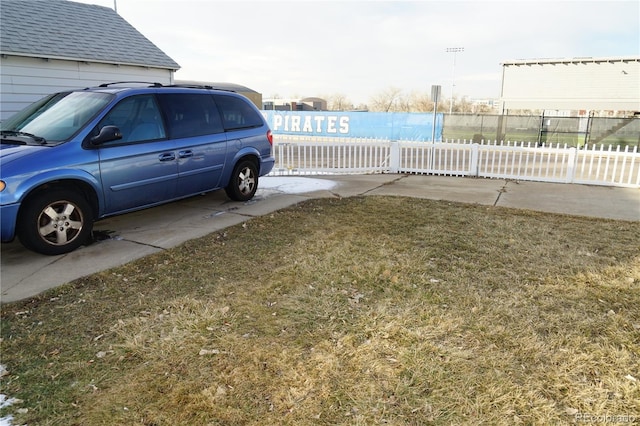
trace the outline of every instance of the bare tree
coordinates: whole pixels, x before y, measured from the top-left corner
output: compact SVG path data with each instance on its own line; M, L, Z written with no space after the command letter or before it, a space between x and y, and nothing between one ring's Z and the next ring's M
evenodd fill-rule
M344 94L337 93L327 97L328 110L337 111L351 110L354 109L353 105Z
M400 112L412 112L413 110L412 100L410 96L407 96L401 93L397 99L395 111Z
M441 103L439 103L438 108L438 112L444 112L448 113L449 111L456 112L457 112L456 107L456 103L455 96L453 99L449 98L447 99L443 99ZM450 107L452 102L453 102L453 107Z
M408 96L404 94L401 89L391 87L371 98L370 103L370 110L378 112L432 112L434 109L434 103L429 92L412 91ZM441 99L438 104L438 113L448 113L453 102L453 113L485 113L492 112L492 108L487 105L479 105L472 102L467 98L459 98L455 97L452 99Z
M473 106L473 111L471 112L478 114L483 114L490 113L494 112L494 110L491 106L484 104L478 104Z
M412 107L411 110L413 112L432 112L434 108L434 102L430 99L430 95L425 93L416 92L414 91L410 96L410 103Z
M397 110L398 106L399 99L401 98L402 93L401 89L391 87L383 92L376 95L371 99L371 111L384 112L392 112Z
M466 113L470 113L473 112L473 104L466 98L462 98L458 103L456 106L458 112Z

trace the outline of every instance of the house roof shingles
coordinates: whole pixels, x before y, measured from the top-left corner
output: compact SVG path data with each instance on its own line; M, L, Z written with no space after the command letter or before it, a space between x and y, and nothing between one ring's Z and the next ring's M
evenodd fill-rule
M106 7L79 3L63 0L0 0L0 53L4 54L69 60L88 61L162 68L177 70L181 67L113 10Z

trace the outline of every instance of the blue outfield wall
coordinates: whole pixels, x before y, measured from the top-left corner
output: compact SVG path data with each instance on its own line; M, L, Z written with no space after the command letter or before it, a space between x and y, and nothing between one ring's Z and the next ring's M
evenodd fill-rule
M267 110L261 111L268 123L273 133L290 135L380 139L397 140L431 141L432 137L433 119L433 113L398 113L364 112L303 111L278 111ZM443 128L443 114L436 114L435 140L442 140Z

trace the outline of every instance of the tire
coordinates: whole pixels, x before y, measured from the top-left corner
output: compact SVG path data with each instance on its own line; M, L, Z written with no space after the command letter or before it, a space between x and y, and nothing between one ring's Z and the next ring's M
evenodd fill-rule
M254 162L249 160L241 160L234 168L230 181L225 190L229 198L236 201L248 201L255 195L258 185L258 171Z
M26 248L45 255L58 255L70 252L87 242L93 228L93 219L89 203L78 192L58 189L50 192L46 191L39 192L28 199L21 211L17 228L19 239Z

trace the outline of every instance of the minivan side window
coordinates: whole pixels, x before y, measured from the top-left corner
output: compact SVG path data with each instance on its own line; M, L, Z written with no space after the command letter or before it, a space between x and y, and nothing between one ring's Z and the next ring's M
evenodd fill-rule
M224 127L226 131L248 128L259 127L263 125L263 120L257 111L250 106L249 101L245 101L237 97L225 95L214 95L216 102L222 113Z
M172 94L160 94L159 99L167 118L168 130L171 138L183 138L210 134L221 133L224 131L218 110L210 94L209 93L195 94L176 93Z
M139 95L125 98L112 108L106 116L101 121L94 132L97 136L99 129L107 125L113 125L119 128L123 136L121 140L114 141L104 145L113 145L125 143L140 142L150 140L164 139L166 136L160 112L153 95Z

